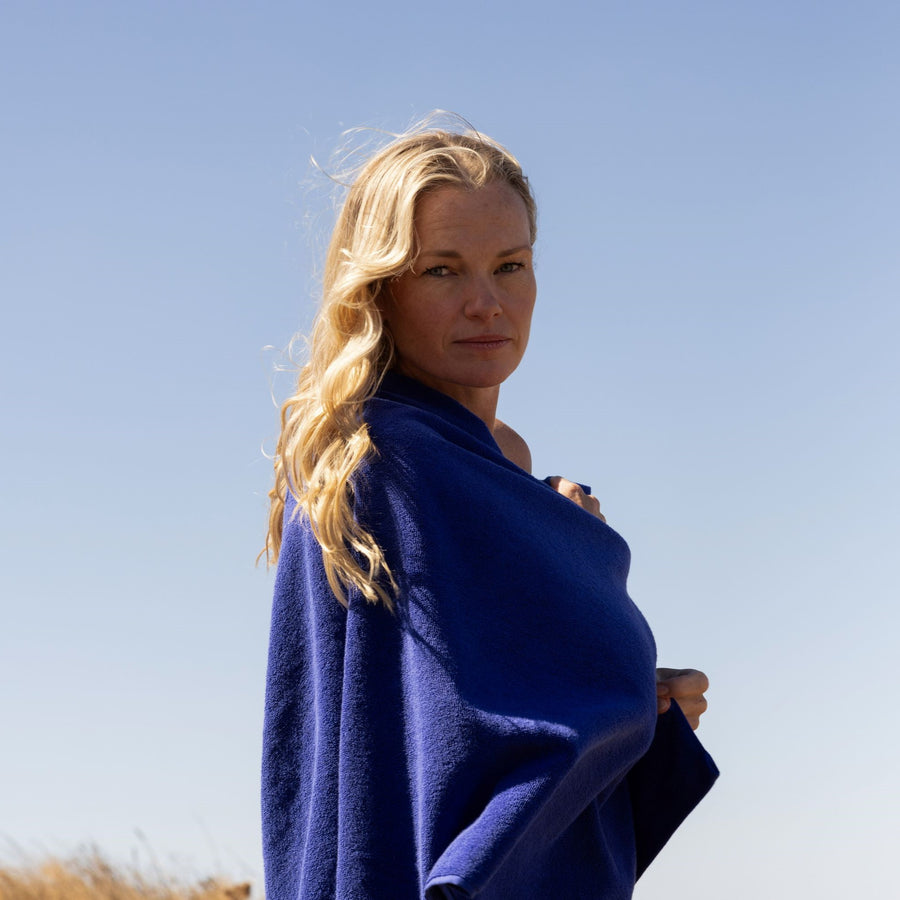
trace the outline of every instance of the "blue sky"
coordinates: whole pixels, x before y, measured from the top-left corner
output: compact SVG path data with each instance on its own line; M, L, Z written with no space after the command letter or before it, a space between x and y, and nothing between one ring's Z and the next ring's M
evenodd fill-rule
M638 899L889 896L900 792L892 682L898 630L900 307L900 8L891 2L644 2L513 6L372 4L7 2L0 8L0 294L3 303L0 546L1 835L37 853L94 841L120 859L156 857L188 871L259 875L257 776L271 576L252 564L263 537L275 414L269 393L283 396L290 379L274 370L291 335L309 321L332 207L327 183L307 159L327 159L354 125L399 130L436 108L454 110L517 153L539 199L538 306L527 360L502 392L500 414L530 441L538 474L560 473L590 484L633 551L632 594L654 626L663 665L704 667L713 683L701 732L724 776L639 885Z

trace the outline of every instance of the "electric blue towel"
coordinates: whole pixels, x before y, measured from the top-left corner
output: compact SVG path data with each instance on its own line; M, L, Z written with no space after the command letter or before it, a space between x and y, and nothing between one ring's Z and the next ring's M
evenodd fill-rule
M676 706L662 718L656 714L654 641L647 624L625 592L630 550L618 533L503 457L484 423L455 401L412 380L390 373L365 415L378 452L357 480L356 512L383 548L399 585L396 615L351 595L347 611L330 592L317 543L289 503L275 589L267 688L262 795L267 900L379 900L452 897L618 900L631 897L636 878L712 783L718 773Z

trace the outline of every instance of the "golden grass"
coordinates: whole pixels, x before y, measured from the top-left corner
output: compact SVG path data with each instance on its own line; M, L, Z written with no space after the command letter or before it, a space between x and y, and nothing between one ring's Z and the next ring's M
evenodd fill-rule
M53 858L21 866L0 865L0 900L246 900L251 893L250 884L230 884L215 878L207 879L195 884L162 875L148 876L133 868L116 867L110 863L95 849L69 859L61 860Z

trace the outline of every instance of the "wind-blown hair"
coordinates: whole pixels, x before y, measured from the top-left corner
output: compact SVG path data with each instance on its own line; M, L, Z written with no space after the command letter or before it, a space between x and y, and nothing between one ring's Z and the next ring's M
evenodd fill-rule
M271 491L268 535L264 552L270 565L277 562L281 544L285 504L289 491L297 500L296 514L305 515L322 550L326 574L335 596L345 604L349 589L356 589L368 602L382 602L390 609L396 584L377 540L353 517L354 477L363 461L376 451L363 418L363 404L372 397L394 359L393 345L379 309L379 298L388 283L410 269L417 254L414 220L418 198L445 185L474 190L496 182L509 184L522 198L528 211L532 244L536 235L536 208L532 192L517 160L500 145L473 130L462 133L430 128L398 137L364 164L351 186L332 233L324 267L322 300L309 340L309 360L300 370L295 393L281 405L281 432L274 455L275 484Z

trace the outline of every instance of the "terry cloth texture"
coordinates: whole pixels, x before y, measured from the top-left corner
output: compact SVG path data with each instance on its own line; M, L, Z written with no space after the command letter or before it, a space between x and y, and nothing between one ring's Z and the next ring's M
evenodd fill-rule
M660 718L656 713L654 643L649 627L625 591L630 551L616 531L504 458L484 423L450 398L399 375L389 374L365 414L378 453L356 479L356 512L384 550L399 587L396 615L352 595L345 610L328 589L318 543L289 503L275 589L267 688L262 795L267 900L406 900L438 898L612 900L631 897L636 878L714 781L717 770L676 707Z

